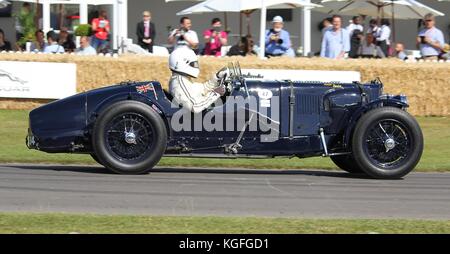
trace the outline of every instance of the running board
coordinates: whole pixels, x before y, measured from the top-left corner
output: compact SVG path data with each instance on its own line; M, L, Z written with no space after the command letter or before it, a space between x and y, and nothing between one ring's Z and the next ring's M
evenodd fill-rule
M226 158L230 159L245 158L258 159L262 159L273 158L273 156L263 155L255 155L235 154L187 154L164 154L163 157L176 157L195 158L213 158L222 159Z

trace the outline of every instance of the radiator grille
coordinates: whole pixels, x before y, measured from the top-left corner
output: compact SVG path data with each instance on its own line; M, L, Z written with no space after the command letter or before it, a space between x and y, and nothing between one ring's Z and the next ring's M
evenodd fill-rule
M319 114L320 104L320 97L321 96L317 95L301 94L303 95L297 95L296 98L296 109L298 114Z

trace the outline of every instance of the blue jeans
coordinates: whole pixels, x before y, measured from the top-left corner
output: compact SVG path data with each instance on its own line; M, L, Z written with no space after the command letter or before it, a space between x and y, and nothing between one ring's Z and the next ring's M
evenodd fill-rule
M106 48L108 43L108 41L107 40L103 40L99 39L94 35L91 39L91 46L97 50L97 52L99 52Z

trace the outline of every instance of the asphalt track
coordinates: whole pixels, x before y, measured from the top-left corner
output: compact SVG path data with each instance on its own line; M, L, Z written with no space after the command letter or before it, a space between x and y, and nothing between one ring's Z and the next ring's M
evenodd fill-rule
M112 174L101 167L95 166L25 165L0 165L0 212L16 211L25 212L59 212L119 214L184 215L293 217L324 218L395 218L450 219L450 173L411 173L401 180L375 180L338 171L308 170L262 170L240 169L156 168L150 175L128 176Z

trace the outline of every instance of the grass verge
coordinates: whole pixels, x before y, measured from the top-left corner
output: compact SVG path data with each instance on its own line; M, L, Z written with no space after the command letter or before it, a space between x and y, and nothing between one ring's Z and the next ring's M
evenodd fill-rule
M184 234L208 233L241 233L245 234L256 233L269 233L273 234L294 233L387 233L450 233L450 221L387 219L315 219L281 218L233 217L203 217L159 216L108 215L45 213L41 214L29 213L0 213L0 233L60 233L64 234L73 232L82 233L176 233Z
M47 163L70 164L95 164L95 162L89 155L63 154L48 154L32 150L28 150L25 144L25 138L27 131L28 111L22 110L0 110L0 138L1 142L0 151L0 163ZM338 169L328 158L287 159L283 158L267 159L208 159L186 158L163 158L158 165L163 166L196 167L223 167L264 168L275 168L294 169L311 168ZM418 171L435 171L439 172L450 171L450 130L450 118L440 117L417 117L418 120L424 134L425 142L425 149L421 160L416 169Z

